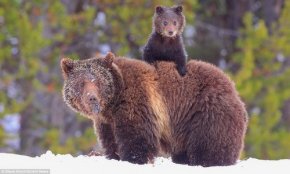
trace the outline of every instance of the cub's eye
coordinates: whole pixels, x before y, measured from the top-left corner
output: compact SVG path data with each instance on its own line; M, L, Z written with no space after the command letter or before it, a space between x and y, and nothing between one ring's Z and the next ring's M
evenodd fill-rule
M166 26L168 25L168 22L167 21L163 21L163 25Z
M176 26L177 24L176 20L175 22L174 20L173 25Z

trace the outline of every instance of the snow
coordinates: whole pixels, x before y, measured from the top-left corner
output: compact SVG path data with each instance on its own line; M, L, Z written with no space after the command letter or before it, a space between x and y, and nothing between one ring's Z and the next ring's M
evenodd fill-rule
M236 165L224 167L209 167L205 168L200 166L193 166L181 165L172 163L170 159L162 158L163 157L156 158L154 164L137 165L122 161L109 160L101 156L92 156L94 157L82 156L74 157L70 155L55 155L48 151L47 153L37 157L31 157L18 155L14 154L0 153L0 174L2 169L49 169L51 174L55 174L74 173L78 174L83 173L87 174L94 173L99 173L103 174L106 173L131 174L129 173L147 174L174 173L179 174L183 173L187 174L191 173L200 174L236 174L240 173L244 174L257 172L262 173L275 173L284 174L289 173L290 167L290 159L276 160L260 160L252 158L240 161Z

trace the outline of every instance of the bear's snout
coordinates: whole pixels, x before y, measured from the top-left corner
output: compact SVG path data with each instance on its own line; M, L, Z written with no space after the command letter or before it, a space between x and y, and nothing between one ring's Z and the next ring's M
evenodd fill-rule
M100 112L100 105L96 94L92 93L87 93L87 96L84 98L86 98L86 102L84 102L88 104L90 109L92 113L96 114Z
M96 102L97 101L97 97L94 95L89 95L88 98L89 102Z
M85 107L85 108L89 114L95 115L101 112L100 99L98 95L98 90L94 81L89 80L85 80L84 83L84 92L82 98L82 102Z
M91 107L93 113L98 114L100 112L100 108L99 104L93 104Z

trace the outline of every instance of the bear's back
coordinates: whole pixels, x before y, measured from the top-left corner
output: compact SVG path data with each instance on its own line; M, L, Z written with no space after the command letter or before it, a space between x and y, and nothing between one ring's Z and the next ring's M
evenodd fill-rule
M245 107L237 93L234 84L225 73L213 65L200 61L192 60L187 63L187 73L184 77L180 77L174 67L174 64L166 62L158 62L157 70L159 77L159 84L167 106L170 119L171 130L173 139L172 144L173 154L180 151L190 144L195 147L190 147L200 152L193 152L196 153L203 153L203 149L222 149L225 147L229 150L231 161L234 161L238 157L243 145L243 139L245 134L247 123L247 116Z
M183 77L180 76L175 69L173 63L167 62L159 62L157 66L157 70L159 85L168 104L172 110L171 112L182 114L176 110L188 110L187 107L190 107L200 105L200 107L206 103L211 102L210 99L212 100L216 99L223 100L226 102L231 102L228 100L233 100L239 102L241 102L237 92L234 84L226 74L221 70L215 66L211 64L200 61L192 60L187 63L187 74ZM225 97L229 97L226 101Z

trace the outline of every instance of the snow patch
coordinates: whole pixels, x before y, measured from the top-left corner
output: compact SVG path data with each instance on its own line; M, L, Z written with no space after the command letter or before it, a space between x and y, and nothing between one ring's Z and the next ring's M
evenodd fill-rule
M23 156L15 154L0 153L0 169L50 169L50 174L77 173L75 174L84 173L88 174L93 173L109 173L128 174L132 173L145 174L176 173L180 174L183 173L188 174L190 173L207 174L215 173L213 174L242 174L258 172L261 173L280 173L278 174L288 173L290 168L290 160L260 160L252 158L245 160L239 161L236 165L223 167L208 167L181 165L172 163L170 159L160 157L155 159L153 164L138 165L127 162L114 160L109 160L102 156L96 156L90 157L81 155L81 156L74 157L71 155L56 155L49 151L47 153L40 156L34 157Z

